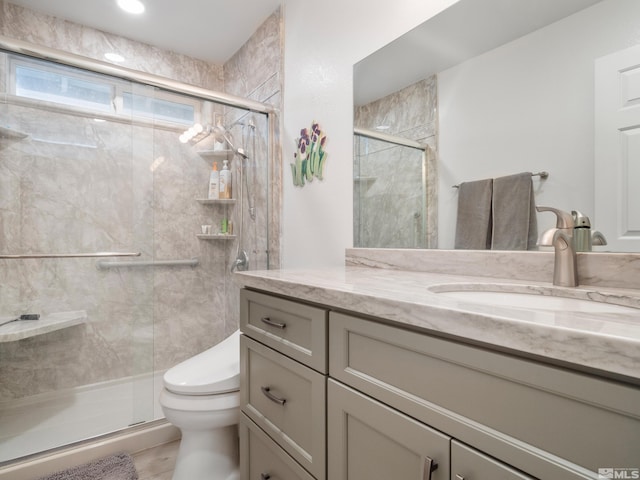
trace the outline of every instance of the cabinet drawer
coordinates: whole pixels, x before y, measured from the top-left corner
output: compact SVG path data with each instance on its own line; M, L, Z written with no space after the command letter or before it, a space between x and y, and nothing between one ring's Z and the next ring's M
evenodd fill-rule
M241 465L241 480L313 480L312 476L299 465L281 448L247 417L241 413L240 420L240 456L242 460Z
M451 480L535 480L534 478L520 472L459 442L452 440L451 445Z
M242 410L297 461L319 480L325 479L326 399L326 380L324 376L243 335L241 335L241 359L240 398Z
M294 359L322 373L327 373L327 359L326 355L327 341L327 322L328 312L324 309L311 306L280 298L248 290L241 290L240 325L242 332Z
M640 452L640 389L627 385L521 358L347 315L332 312L330 320L330 375L456 438L539 478L586 478L604 466L636 467ZM539 450L550 453L551 462L540 460Z
M412 479L449 480L449 446L450 438L407 416L380 403L333 380L328 380L328 477L332 480L396 480Z

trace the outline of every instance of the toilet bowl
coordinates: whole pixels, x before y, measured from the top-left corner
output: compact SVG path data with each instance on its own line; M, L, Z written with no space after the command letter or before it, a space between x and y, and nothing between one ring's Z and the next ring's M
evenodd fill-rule
M234 480L239 478L238 461L238 440L237 427L239 416L239 343L240 333L237 331L217 345L169 369L163 377L164 385L159 401L166 419L181 430L182 435L173 476L173 480Z

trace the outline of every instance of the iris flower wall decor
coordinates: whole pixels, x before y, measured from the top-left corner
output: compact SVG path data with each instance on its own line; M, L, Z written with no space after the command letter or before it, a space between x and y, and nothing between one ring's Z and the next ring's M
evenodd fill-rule
M294 162L290 164L292 172L294 186L301 187L305 185L305 180L309 182L313 181L314 176L323 181L323 169L327 154L324 148L327 138L320 128L319 124L314 121L310 130L306 128L302 129L300 133L300 137L296 140L297 146L297 150L294 156Z

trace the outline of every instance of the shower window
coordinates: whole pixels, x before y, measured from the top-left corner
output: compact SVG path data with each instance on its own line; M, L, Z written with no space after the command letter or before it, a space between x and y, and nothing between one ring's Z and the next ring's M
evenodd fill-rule
M10 93L20 97L99 112L130 117L134 114L141 118L156 120L180 126L191 125L199 121L201 101L196 99L161 91L154 92L153 97L132 92L130 85L115 78L96 75L89 72L51 63L14 56L10 56L9 76Z
M35 64L30 65L19 61L14 61L12 70L13 76L12 89L16 96L80 107L84 107L108 112L113 110L114 87L110 85L96 81L92 81L89 75L81 77L72 73L68 69L47 67Z
M166 99L169 95L164 98L150 97L123 91L122 96L123 105L122 110L126 114L130 114L134 112L138 115L147 118L152 118L163 121L185 125L191 125L196 122L196 114L200 101L195 101L191 104L173 101Z

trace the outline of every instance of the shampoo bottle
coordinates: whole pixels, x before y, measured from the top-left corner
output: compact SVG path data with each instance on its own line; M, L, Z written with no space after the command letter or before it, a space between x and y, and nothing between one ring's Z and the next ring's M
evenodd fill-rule
M223 160L223 167L220 173L220 189L219 198L224 199L232 199L232 175L229 166L228 160Z
M214 162L212 168L210 176L208 195L208 199L218 199L220 191L220 173L217 168L217 162Z

